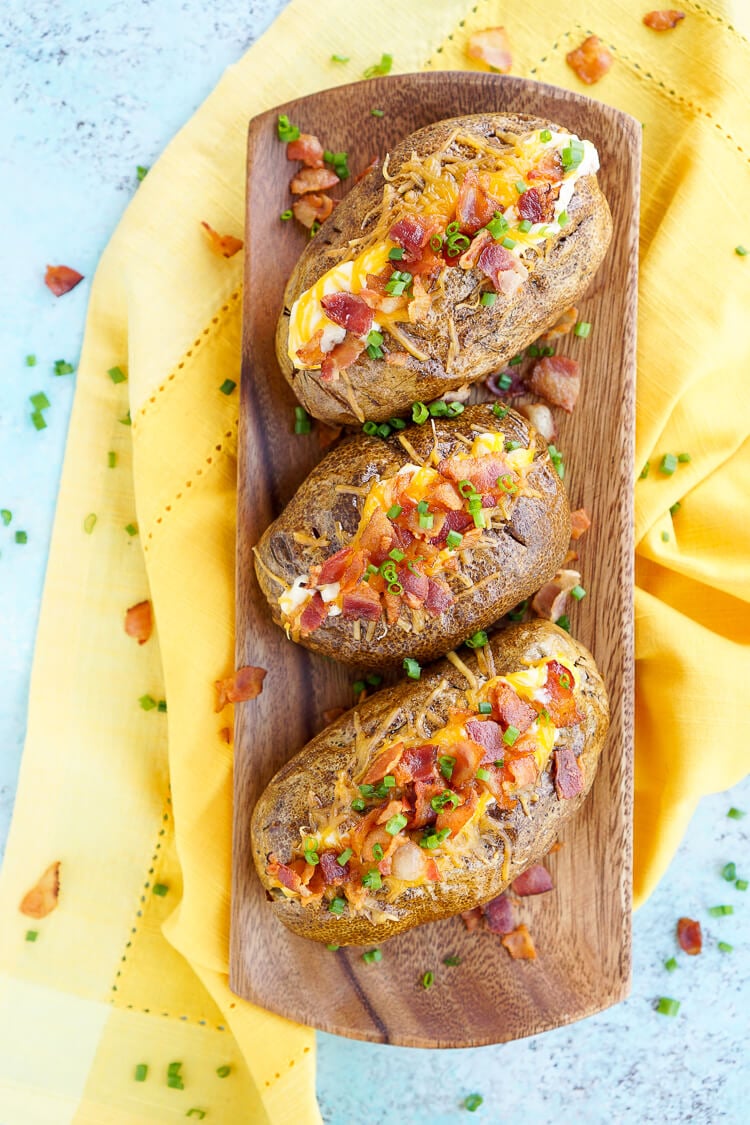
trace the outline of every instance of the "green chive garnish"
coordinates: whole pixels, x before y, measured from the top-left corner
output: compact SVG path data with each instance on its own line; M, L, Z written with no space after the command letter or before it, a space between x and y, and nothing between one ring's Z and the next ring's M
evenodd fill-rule
M27 930L25 934L25 941L30 943L36 942L38 935L38 931L34 930Z
M744 818L746 814L745 811L738 809L740 808L732 807L728 811L727 816L732 819L738 820Z
M62 359L61 359L54 362L54 372L55 376L62 376L73 373L75 369L74 366Z
M668 453L663 456L659 466L659 471L667 475L672 475L676 470L678 463L678 459L674 454Z
M667 542L670 540L670 536L668 532L664 529L661 533L661 539L663 542Z
M371 673L365 676L366 681L370 686L377 687L381 685L383 680L382 676L376 673Z
M348 861L351 857L353 853L352 848L346 848L341 854L337 856L337 862L341 867L345 866Z
M35 354L30 354L25 357L25 362L26 366L31 367L36 366L37 362L37 358Z
M526 189L526 184L520 180L515 182L515 188L519 194L523 194Z
M277 123L277 134L280 141L285 142L289 142L298 139L300 135L300 131L298 127L291 124L290 123L287 115L279 115Z
M380 118L384 117L384 111L381 109L374 108L370 110L370 114L375 117Z
M728 882L734 882L736 879L736 865L734 862L725 863L721 873L723 878Z
M126 415L122 418L118 419L119 423L128 426L132 426L131 414L129 409Z
M12 519L12 512L7 509L2 509L0 512L0 518L2 521L3 525L7 527L10 523Z
M566 211L562 211L558 217L557 221L559 226L563 227L567 225L569 221L569 217Z
M157 711L160 713L167 713L167 704L165 700L159 700L157 706Z
M421 667L417 661L411 658L405 658L403 662L403 666L406 671L407 677L417 680L421 678Z
M341 947L337 944L334 943L330 943L326 945L326 949L329 951L336 951Z
M432 971L428 971L423 974L421 982L423 988L426 990L430 988L434 982L434 975Z
M28 536L26 531L18 530L15 534L15 542L22 545L28 543Z
M377 948L366 951L362 954L362 960L368 964L381 962L382 958L382 951Z
M396 814L387 821L385 825L385 829L388 834L394 836L398 834L407 824L407 817L402 814Z
M483 701L478 704L478 713L483 714L492 714L492 704L487 701Z
M372 850L373 856L376 861L379 862L383 859L384 854L383 849L381 844L377 843L373 845Z
M591 329L591 323L587 322L579 322L574 326L573 335L584 339L589 336Z
M467 647L474 649L486 646L488 643L488 637L486 632L482 630L477 632L467 639L466 642Z
M678 967L678 963L675 957L670 957L664 964L665 969L670 972L675 971Z
M157 701L150 695L143 695L139 700L140 707L145 711L149 711L155 709L157 705Z
M516 241L508 236L502 239L501 245L508 250L513 249L516 245Z
M504 405L499 403L495 403L492 407L492 411L495 416L499 419L503 419L508 413L508 407Z
M676 515L681 508L681 504L678 500L677 502L670 506L669 511L672 516Z
M423 424L430 416L428 407L423 402L415 402L412 407L412 420L418 424Z
M129 536L133 537L138 534L138 530L137 525L130 523L123 528Z
M339 897L335 897L331 902L329 906L329 912L335 915L342 915L344 911L346 903L346 899Z
M490 774L488 770L484 768L479 768L476 772L476 778L482 781L486 781L490 779Z
M309 416L304 408L300 406L295 406L295 415L294 432L297 434L305 434L311 432L311 421Z
M225 1064L215 1069L218 1077L222 1078L226 1078L231 1072L231 1068L229 1064Z
M741 244L735 247L735 254L739 256L747 256L750 251Z
M134 1077L135 1081L140 1082L145 1081L148 1073L148 1065L142 1063L135 1066Z
M452 530L447 534L446 543L447 547L452 550L460 546L463 538L462 534Z
M496 301L497 297L497 293L488 291L482 294L480 300L480 305L487 307L492 307Z
M736 889L740 891L747 891L748 887L748 881L744 879L737 879L735 883Z
M228 396L235 390L237 385L236 382L228 378L224 380L219 389L221 393Z
M708 914L713 917L717 917L727 915L732 915L734 912L734 907L731 905L720 905L708 908Z
M551 131L547 129L540 131L540 142L545 143L551 141L552 137Z
M192 1107L187 1111L186 1116L189 1117L193 1117L199 1119L204 1119L206 1116L206 1111L200 1108L196 1107Z
M464 1101L464 1107L471 1112L475 1112L483 1103L483 1098L481 1094L474 1093L467 1096Z
M331 61L339 63L345 63L349 61L349 56L344 56L339 54L335 54L331 56Z
M683 452L678 455L678 462L683 463L690 463L692 458L690 454L686 452Z
M443 963L447 966L456 966L460 964L461 960L459 956L455 955L450 955L443 958Z
M438 760L439 767L442 774L447 780L450 780L457 760L453 757L444 755L439 757Z
M44 392L38 392L30 396L29 396L32 404L37 411L40 411L49 407L50 405L49 400Z
M42 430L47 427L47 423L43 415L40 411L34 411L30 416L35 429L38 431Z
M90 513L85 518L83 522L83 529L85 533L90 535L93 531L97 522L97 515L94 513Z
M586 592L584 588L579 585L575 585L570 592L572 597L576 600L580 601L586 596Z
M149 167L145 166L137 165L136 169L136 173L138 182L142 182L145 178L149 171Z
M108 451L108 468L115 468L117 463L117 454L113 451Z
M363 78L369 78L381 75L387 75L391 71L393 59L391 55L385 53L381 55L380 62L369 67L364 71Z
M671 998L663 997L659 999L655 1010L660 1014L673 1017L678 1014L680 1007L680 1002Z
M362 885L368 889L375 890L380 889L382 885L382 881L380 873L376 868L372 868L365 873L362 878Z
M167 894L169 889L168 886L162 883L155 883L152 889L153 894L159 897L165 897Z
M507 745L512 747L518 738L520 733L519 729L512 725L509 725L503 735L503 742Z
M116 366L109 369L108 373L113 383L118 384L124 382L127 378L125 374L119 366Z
M564 614L555 621L555 625L556 624L567 632L570 632L570 623L568 615Z
M647 461L644 466L640 474L639 475L639 479L646 479L648 476L650 468L650 463L651 462Z
M718 950L724 953L729 953L733 952L733 946L725 941L718 942Z

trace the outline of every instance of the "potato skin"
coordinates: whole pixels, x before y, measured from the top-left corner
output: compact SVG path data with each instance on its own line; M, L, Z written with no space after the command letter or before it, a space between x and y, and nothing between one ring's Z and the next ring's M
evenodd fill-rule
M469 588L455 587L456 602L438 617L425 612L425 626L420 634L406 633L395 624L382 636L384 625L379 622L372 640L354 641L352 620L341 616L329 618L300 644L345 663L376 670L399 665L407 655L422 662L440 656L480 629L484 629L544 584L558 570L570 542L570 514L565 490L547 452L546 443L525 418L511 410L499 421L487 403L468 407L457 419L434 419L441 456L445 457L456 447L462 447L455 434L469 435L473 424L528 445L532 435L539 450L527 483L541 494L540 498L521 496L513 506L510 520L503 530L485 532L488 541L494 540L494 551L472 552L471 561L462 571L472 582ZM279 575L287 584L350 542L359 523L364 497L335 491L339 485L365 485L379 478L394 475L411 457L395 436L385 441L363 434L350 439L324 457L273 524L269 526L256 547L256 574L276 623L283 627L277 600L283 588L268 573ZM417 454L427 459L435 443L431 425L409 427L403 433ZM315 530L329 545L324 548L299 545L293 538L294 532Z
M602 262L611 238L612 222L609 208L593 174L579 178L568 211L569 223L518 293L509 300L499 297L492 307L453 312L461 349L447 372L448 339L444 315L433 310L422 324L400 326L430 358L424 362L409 356L406 367L390 367L382 360L371 360L365 351L336 382L322 383L319 372L296 368L287 356L289 312L294 301L329 269L333 260L325 251L343 246L364 233L374 220L362 226L365 216L380 214L385 181L379 168L365 178L349 192L302 254L288 282L277 330L276 349L281 370L307 412L324 421L340 425L372 420L381 421L408 410L413 401L430 401L468 382L476 382L502 366L559 319L565 309L578 302ZM389 174L394 174L414 150L422 156L438 149L457 127L487 139L499 133L522 134L542 128L562 128L542 119L518 114L480 114L439 122L409 136L390 153ZM453 269L446 273L446 293L451 309L464 301L479 276L476 272ZM386 347L396 352L404 349L386 331Z
M270 907L290 930L319 942L353 945L378 943L414 926L448 917L495 898L523 871L546 855L565 821L579 810L593 781L609 722L606 688L589 652L558 627L539 620L509 628L490 639L497 675L517 670L522 659L537 659L559 653L575 663L582 680L575 696L584 720L577 726L562 728L559 746L569 745L579 757L585 780L585 790L576 798L558 799L549 769L542 773L535 790L536 802L529 802L530 816L526 816L519 804L513 811L498 813L498 822L512 847L507 880L502 878L504 843L488 827L483 835L484 857L469 852L442 881L409 888L387 908L398 917L376 923L361 915L334 917L324 904L305 907L275 891ZM271 891L264 869L270 852L286 863L299 841L299 828L308 823L308 797L311 792L325 800L332 792L336 774L354 765L355 711L366 734L374 732L394 708L415 716L426 697L444 678L450 686L431 707L445 721L466 687L462 674L445 659L424 673L418 684L402 683L383 691L347 713L311 741L275 775L255 806L251 826L254 859L261 883ZM476 674L477 657L462 650L461 659ZM389 730L395 730L403 721L398 714Z

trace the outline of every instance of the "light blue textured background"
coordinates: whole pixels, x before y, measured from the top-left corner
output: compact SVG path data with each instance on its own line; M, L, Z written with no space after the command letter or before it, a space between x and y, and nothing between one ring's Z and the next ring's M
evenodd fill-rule
M30 662L75 376L53 377L54 359L78 360L89 286L98 257L136 187L135 165L149 164L210 91L225 67L237 59L284 5L284 0L211 0L112 0L108 4L67 0L4 4L0 29L3 70L0 79L0 175L3 227L0 278L0 506L13 510L13 524L0 534L0 848L6 836L24 735ZM732 792L704 800L661 887L634 920L634 994L621 1006L569 1028L501 1047L445 1052L380 1047L319 1035L318 1093L327 1125L442 1125L459 1120L503 1123L522 1118L534 1125L562 1122L747 1122L750 1015L748 898L720 879L721 866L730 859L749 877L748 821L726 819L731 804L750 810L750 779ZM679 953L679 971L667 974L662 962L676 952L675 923L684 913L702 920L705 952L692 960ZM88 280L57 302L41 283L46 262L74 264ZM48 429L37 434L30 424L28 394L43 389L51 400ZM682 1000L678 1019L656 1015L653 1001L663 994ZM461 1108L462 1099L474 1091L486 1099L474 1118ZM710 919L706 908L722 901L735 904L734 916ZM28 531L28 545L14 544L15 528ZM718 939L735 945L731 955L716 950ZM27 369L23 357L35 352L39 366ZM309 35L326 36L325 28L309 28ZM494 22L503 22L500 3Z

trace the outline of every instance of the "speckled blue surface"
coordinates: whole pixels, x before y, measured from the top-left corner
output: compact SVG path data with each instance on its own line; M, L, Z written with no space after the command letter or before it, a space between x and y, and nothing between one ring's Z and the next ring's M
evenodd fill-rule
M59 302L40 284L46 262L71 262L90 279L101 251L136 186L135 165L150 163L219 79L284 5L284 0L212 0L111 0L106 5L74 0L13 0L3 6L0 136L4 267L0 272L0 507L13 510L13 524L0 532L0 846L5 841L24 736L27 693L35 630L75 376L53 377L54 359L78 360L88 293L88 280ZM635 919L633 996L616 1008L568 1028L502 1047L445 1052L380 1047L319 1035L318 1091L326 1125L444 1125L457 1121L556 1123L749 1121L750 947L747 922L750 899L721 879L721 866L730 859L750 878L749 822L726 818L731 804L750 811L750 779L731 792L704 800L663 883ZM702 920L705 953L690 959L676 949L675 924L681 914ZM28 395L43 389L51 402L47 430L37 434L30 421ZM656 1015L653 1002L664 994L683 1003L676 1020ZM480 1092L485 1102L473 1117L461 1106L464 1096ZM726 902L735 905L733 916L711 919L707 907ZM670 975L662 962L675 954L680 967ZM13 542L16 528L28 531L26 546ZM735 946L731 955L717 951L719 939ZM24 366L28 353L37 355L37 367Z

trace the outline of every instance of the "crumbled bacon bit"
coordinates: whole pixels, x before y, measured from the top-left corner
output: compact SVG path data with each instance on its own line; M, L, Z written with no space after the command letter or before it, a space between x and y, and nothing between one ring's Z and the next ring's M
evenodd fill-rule
M498 243L487 244L481 252L476 265L491 281L496 291L510 298L520 287L528 275L526 267L512 254Z
M466 911L461 912L461 917L468 932L474 932L482 925L483 919L483 914L482 907L478 906Z
M509 72L512 66L512 57L508 35L503 27L496 27L483 30L473 33L469 38L466 50L468 57L484 63L493 69L504 74Z
M463 254L458 258L458 266L462 269L467 270L475 267L482 250L493 240L489 230L483 227L472 240L469 246Z
M150 600L145 600L127 609L125 619L125 630L128 636L138 640L139 645L146 643L152 634L153 624L152 606Z
M557 621L565 612L570 591L581 584L581 575L577 570L559 570L549 582L544 585L535 595L531 604L532 611L539 617L552 621Z
M340 718L345 713L346 709L342 707L338 707L329 709L322 712L322 717L326 726L330 725Z
M310 230L314 222L322 222L329 217L333 210L334 202L326 193L310 193L303 196L292 204L292 210L295 217L303 226Z
M585 509L581 508L571 512L571 537L574 541L580 539L591 526L591 520Z
M377 168L379 163L379 157L375 155L364 169L355 176L353 181L355 184L360 182L366 176Z
M553 889L554 885L550 873L542 864L534 864L515 879L512 884L513 891L522 898L548 892Z
M568 334L574 327L578 319L578 307L572 306L565 311L555 324L550 327L539 339L540 343L547 344L560 337Z
M324 150L317 136L304 133L300 133L299 137L295 140L287 143L286 155L288 160L294 160L302 162L306 166L312 168L320 168L324 166L323 154Z
M593 84L600 80L609 70L613 63L614 59L612 54L597 36L593 35L586 38L580 46L566 55L566 61L576 74L580 80L587 84Z
M700 922L686 917L683 917L678 920L677 929L677 935L680 946L687 954L692 956L700 954L702 950L702 932Z
M524 734L538 717L534 708L526 700L522 700L515 690L508 684L501 681L492 689L493 705L493 711L497 714L501 728L505 731L511 726L515 727L520 734Z
M456 205L456 218L463 233L472 236L493 219L495 212L502 212L503 208L499 201L492 197L480 181L476 171L471 169L467 173L462 181Z
M313 335L307 343L298 348L296 354L305 366L317 366L321 364L326 354L322 351L321 344L323 333L323 328L319 328Z
M526 417L547 442L553 441L556 435L554 420L550 409L542 403L521 404L517 410Z
M302 636L306 636L313 632L326 620L328 613L328 608L324 602L320 593L316 590L311 598L307 603L300 617L300 631Z
M339 372L352 364L364 350L365 344L355 335L348 333L346 337L329 352L325 354L321 364L321 380L327 382L334 382L338 380Z
M652 30L661 31L672 29L677 26L678 23L685 18L685 13L678 10L656 10L648 13L643 17L643 23Z
M77 271L64 265L56 266L47 265L44 281L47 286L56 297L62 296L71 290L83 280L83 275Z
M23 915L37 919L41 919L49 915L56 907L58 903L60 882L59 875L61 866L60 861L56 861L48 867L35 885L26 894L20 903L19 910Z
M339 292L321 297L321 305L328 319L356 336L364 336L370 331L373 320L372 310L360 296L345 292Z
M510 955L513 959L523 959L534 960L537 956L532 938L525 924L521 924L514 930L502 937L502 943L508 951Z
M290 192L295 195L304 195L308 193L325 191L339 183L339 177L330 169L323 167L315 168L302 168L290 182Z
M493 933L504 935L513 932L515 925L513 906L508 896L504 893L482 906L483 911L486 918L488 927Z
M411 323L418 323L424 320L427 316L431 308L432 300L424 285L420 276L416 276L413 281L413 298L408 305L408 316Z
M407 366L409 357L407 352L400 351L390 352L385 356L385 363L390 366L403 367Z
M563 179L564 174L564 170L559 149L554 149L546 152L544 156L536 166L527 173L527 179L532 180L540 180L554 183Z
M231 235L220 235L206 222L202 220L201 225L207 233L211 247L215 253L229 259L242 249L244 244L242 240L238 239Z
M219 733L219 737L227 744L231 744L232 740L232 733L231 728L227 726L220 729Z
M518 211L522 218L535 223L549 222L553 218L556 193L548 182L525 190L519 197L517 205Z
M367 585L362 586L345 594L342 603L342 616L347 617L358 618L362 620L375 621L379 620L382 615L382 607L379 594Z
M267 673L265 669L252 666L243 666L226 678L215 681L216 699L214 711L218 713L228 703L235 703L249 701L260 695L263 689L263 682Z
M555 786L558 799L570 799L580 794L584 787L584 776L573 751L570 747L564 747L553 752L555 768Z
M578 361L561 356L554 355L545 357L535 362L528 380L529 389L552 404L560 407L569 413L573 412L580 392L581 379Z

